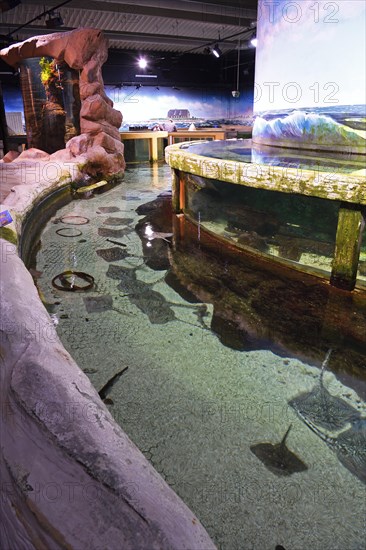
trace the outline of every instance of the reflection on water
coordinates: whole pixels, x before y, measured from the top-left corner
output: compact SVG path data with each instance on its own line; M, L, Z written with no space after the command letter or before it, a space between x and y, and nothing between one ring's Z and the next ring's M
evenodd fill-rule
M364 544L365 489L363 473L365 469L366 365L366 295L338 291L319 279L270 263L267 258L244 254L181 216L171 217L168 168L163 165L151 186L149 169L128 170L123 185L89 200L75 202L61 209L57 216L74 215L89 217L90 223L81 227L83 235L72 240L58 235L52 220L45 228L37 258L37 282L56 320L61 339L98 390L108 387L107 402L112 414L159 472L201 520L219 548L226 550L273 550L277 545L288 549L339 550L359 550ZM77 294L57 291L50 286L52 277L70 267L72 249L79 269L93 275L97 286L90 292ZM266 238L280 227L275 213L255 231ZM117 247L127 253L120 257L110 251ZM324 231L321 222L315 231ZM341 424L337 413L344 412Z
M330 181L334 179L338 173L352 173L365 169L365 155L348 154L316 151L294 150L284 148L267 146L263 145L257 146L249 140L219 140L221 141L187 144L182 145L184 149L189 149L189 152L207 157L253 164L259 169L259 165L275 166L297 170L297 177L301 177L302 170L311 170L317 172L328 172Z
M197 227L184 219L179 219L180 235L171 254L171 269L185 288L194 289L197 297L202 296L202 301L210 301L214 305L211 327L225 345L240 350L269 349L281 355L294 356L310 361L321 361L327 349L335 347L332 356L332 369L347 380L350 372L356 373L359 380L365 379L366 333L366 296L338 291L323 281L269 264L263 260L244 256L234 247L227 249L214 236L201 231L199 241L197 241ZM366 398L366 388L362 382L357 388Z

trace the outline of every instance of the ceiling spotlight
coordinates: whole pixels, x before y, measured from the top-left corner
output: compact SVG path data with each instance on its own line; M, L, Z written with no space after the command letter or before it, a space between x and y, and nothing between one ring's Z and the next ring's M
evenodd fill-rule
M258 41L256 37L254 37L250 40L250 44L254 47L257 47Z
M147 60L145 58L141 57L140 59L139 57L138 64L141 69L145 69L147 66Z
M207 55L211 53L211 49L209 47L205 47L207 48L204 48L203 52L206 56Z
M222 52L217 43L212 49L212 51L213 55L215 55L218 59L222 54Z
M52 29L58 28L62 26L63 26L64 23L60 13L55 13L54 11L50 11L48 14L48 19L45 20L46 27Z

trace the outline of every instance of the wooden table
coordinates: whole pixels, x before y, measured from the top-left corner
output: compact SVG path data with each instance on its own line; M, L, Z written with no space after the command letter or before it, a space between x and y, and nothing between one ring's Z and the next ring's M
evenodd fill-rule
M176 132L158 131L134 131L120 132L122 142L126 140L134 140L147 139L149 147L149 159L151 162L158 161L158 139L167 138L169 145L174 144L178 139L182 139L185 141L189 141L201 139L210 140L221 140L226 139L227 133L225 129L220 128L214 129L195 130L191 131L187 130L180 130Z
M213 129L191 130L193 131L185 130L180 130L176 132L169 132L168 137L168 144L170 145L174 144L177 140L182 138L188 141L199 139L224 140L226 137L227 132L221 128Z
M129 131L127 132L120 132L122 142L126 140L132 140L147 139L149 147L149 159L151 162L158 161L158 139L164 138L168 138L168 132L164 131L137 131L135 132Z

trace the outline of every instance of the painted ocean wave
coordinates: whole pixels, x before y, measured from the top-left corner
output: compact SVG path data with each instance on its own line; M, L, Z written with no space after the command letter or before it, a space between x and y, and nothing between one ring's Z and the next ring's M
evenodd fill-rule
M366 147L366 133L362 131L353 130L325 115L320 115L313 113L307 113L303 111L295 111L283 118L277 118L270 120L266 120L259 116L255 119L253 130L253 140L259 140L262 142L268 140L272 142L277 141L282 142L292 140L296 141L296 146L300 143L316 146L317 145L324 147L341 146L362 148Z

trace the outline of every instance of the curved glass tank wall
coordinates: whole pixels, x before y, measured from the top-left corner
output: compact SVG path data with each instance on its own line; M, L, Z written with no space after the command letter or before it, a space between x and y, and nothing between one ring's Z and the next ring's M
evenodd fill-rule
M20 77L24 106L24 112L26 125L28 148L34 147L50 153L54 152L65 147L65 143L74 136L80 134L80 125L79 118L80 108L79 81L78 72L72 69L65 63L57 63L50 58L31 58L23 61L20 68Z
M359 155L327 155L254 145L248 140L231 140L201 143L190 143L170 146L166 150L166 160L173 170L173 206L176 213L181 212L197 225L197 231L207 231L221 239L265 260L269 259L302 271L310 271L328 279L336 286L349 290L353 290L357 277L360 284L365 281L366 251L366 238L364 228L364 215L366 203L366 194L364 176L364 157Z

